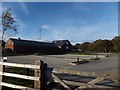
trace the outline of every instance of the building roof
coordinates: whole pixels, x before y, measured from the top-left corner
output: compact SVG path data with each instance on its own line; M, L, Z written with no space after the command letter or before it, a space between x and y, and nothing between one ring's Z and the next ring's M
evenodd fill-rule
M51 42L57 45L58 46L63 46L67 41L70 45L71 43L68 41L70 40L54 40L56 41Z
M25 40L19 38L17 39L11 38L8 40L13 40L11 41L15 43L13 44L24 46L34 46L38 47L36 46L43 47L54 47L62 46L67 43L65 42L68 42L68 44L72 44L68 41L70 40L56 40L51 43L47 42L41 42L37 41Z
M10 38L10 40L11 40L17 45L27 46L25 45L30 46L40 46L51 47L55 47L57 46L53 43L43 42L35 41L27 40L23 40L19 38L18 39Z

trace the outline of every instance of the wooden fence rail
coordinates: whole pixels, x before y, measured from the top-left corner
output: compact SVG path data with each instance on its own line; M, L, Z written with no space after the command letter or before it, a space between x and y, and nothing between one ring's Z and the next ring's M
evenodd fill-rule
M0 62L0 66L6 67L4 66L14 67L27 68L27 70L32 69L34 69L35 73L34 72L34 76L24 75L19 74L11 73L4 72L4 67L2 71L0 71L0 76L3 77L4 76L17 78L29 80L33 80L34 82L34 88L27 87L18 85L16 85L8 83L2 82L4 80L0 81L0 90L2 90L2 86L13 88L23 90L45 90L46 87L44 87L46 82L46 78L45 80L46 76L47 70L47 64L40 60L36 61L35 64L36 65L22 64L14 63L2 62L3 60Z

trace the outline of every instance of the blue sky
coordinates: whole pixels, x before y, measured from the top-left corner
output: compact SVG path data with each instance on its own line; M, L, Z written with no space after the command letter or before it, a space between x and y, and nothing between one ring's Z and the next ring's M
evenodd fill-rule
M98 39L111 39L115 36L118 35L118 9L117 2L105 2L107 3L103 2L90 2L92 3L84 2L71 2L73 3L67 2L21 2L4 2L2 5L4 11L7 8L11 8L11 13L12 11L13 15L17 17L17 21L19 22L20 26L18 30L19 34L15 37L19 37L24 39L39 40L40 36L40 32L39 29L41 29L41 35L42 41L50 41L58 39L68 39L73 43L89 41L94 41Z

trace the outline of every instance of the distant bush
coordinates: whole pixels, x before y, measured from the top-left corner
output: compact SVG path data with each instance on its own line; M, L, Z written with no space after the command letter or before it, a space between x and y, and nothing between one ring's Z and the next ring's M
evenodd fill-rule
M103 40L99 39L93 42L84 42L79 44L78 42L74 47L75 51L80 51L78 50L85 51L98 52L102 52L106 53L111 52L120 53L120 36L116 36L111 40L106 40L108 39Z

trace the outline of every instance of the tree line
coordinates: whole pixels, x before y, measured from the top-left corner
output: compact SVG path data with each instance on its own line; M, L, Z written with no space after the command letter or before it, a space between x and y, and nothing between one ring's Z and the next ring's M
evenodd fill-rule
M103 53L112 52L119 53L120 51L120 36L116 36L111 40L106 40L108 39L102 40L100 39L95 41L91 43L92 42L85 42L80 44L78 43L73 47L75 51L79 51L77 50L83 51L98 52L105 52Z

